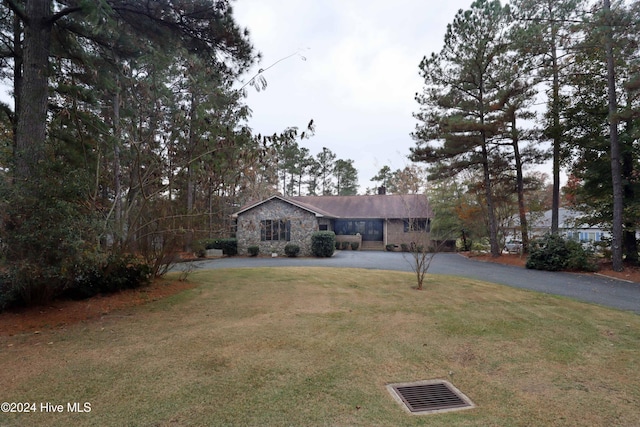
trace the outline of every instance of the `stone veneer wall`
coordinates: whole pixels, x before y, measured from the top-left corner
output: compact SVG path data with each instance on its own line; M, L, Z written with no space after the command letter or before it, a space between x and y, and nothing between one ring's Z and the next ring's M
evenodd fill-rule
M284 256L284 247L289 243L297 244L300 248L300 256L311 256L311 235L319 229L317 219L314 214L278 199L274 199L239 215L237 219L237 230L238 248L239 254L246 254L249 246L257 245L260 249L260 254L267 254L276 253ZM261 241L261 224L262 220L290 220L290 241Z

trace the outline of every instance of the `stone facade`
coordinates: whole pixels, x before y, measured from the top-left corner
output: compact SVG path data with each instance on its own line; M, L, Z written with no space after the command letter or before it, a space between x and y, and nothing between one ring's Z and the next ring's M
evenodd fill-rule
M260 254L272 254L285 255L284 248L288 243L297 244L300 248L300 256L311 256L311 235L319 229L318 220L313 213L278 199L273 199L245 212L237 216L237 225L238 247L239 254L247 254L249 246L257 245L260 249ZM262 225L265 220L278 221L282 220L289 221L290 227L290 237L289 241L280 240L262 241Z
M258 246L260 254L265 255L275 254L284 255L284 247L290 243L299 245L301 257L312 255L311 246L312 234L318 230L336 231L336 241L359 241L359 248L366 249L384 250L385 245L390 244L400 248L403 243L408 245L412 242L423 245L428 245L429 231L410 232L405 231L405 222L403 218L406 214L408 205L419 203L421 208L426 201L423 197L413 197L407 200L399 196L324 196L288 198L275 195L266 200L249 205L233 215L236 219L239 254L247 254L250 246ZM432 215L427 203L415 219L427 225Z

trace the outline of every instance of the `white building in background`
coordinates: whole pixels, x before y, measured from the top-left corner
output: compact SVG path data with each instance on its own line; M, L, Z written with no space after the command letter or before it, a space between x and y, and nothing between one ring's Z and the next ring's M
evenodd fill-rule
M559 217L559 234L565 237L583 242L599 242L606 238L610 238L610 232L602 226L592 226L585 223L580 219L582 215L580 212L564 208L560 208L558 213ZM530 238L535 239L543 236L551 231L551 210L547 210L539 219L533 221L530 226Z

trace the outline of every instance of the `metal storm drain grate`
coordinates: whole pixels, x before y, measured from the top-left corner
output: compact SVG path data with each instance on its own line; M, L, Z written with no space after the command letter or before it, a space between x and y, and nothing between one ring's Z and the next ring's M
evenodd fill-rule
M391 384L387 386L388 390L395 399L404 405L409 412L413 414L419 414L438 413L471 408L475 407L472 401L451 384L443 380L432 380L411 383Z

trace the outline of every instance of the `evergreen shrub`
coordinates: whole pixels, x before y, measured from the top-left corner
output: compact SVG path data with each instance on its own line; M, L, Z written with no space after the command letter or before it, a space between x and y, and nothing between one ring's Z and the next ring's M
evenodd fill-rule
M284 249L286 256L291 257L295 257L299 254L300 250L300 248L297 244L293 244L291 243L286 245Z
M152 276L152 269L149 264L132 255L119 255L113 254L108 256L87 256L63 277L51 268L47 269L32 267L28 269L26 263L21 263L11 266L7 272L0 274L0 312L10 307L23 306L50 301L60 297L78 300L89 298L99 294L107 294L117 292L122 290L138 288L149 283Z
M312 254L317 257L330 257L333 255L336 244L335 237L335 233L331 231L319 231L312 234Z
M579 242L571 240L566 240L561 236L554 234L546 234L541 240L531 245L529 256L526 263L526 268L550 271L570 270L591 271L597 271L597 266L593 252L585 249Z
M221 249L224 255L233 256L237 255L238 251L237 246L237 238L220 238L218 239L214 239L208 242L205 249Z
M95 264L91 263L83 268L79 268L77 272L74 280L63 292L62 296L74 299L84 299L89 298L98 294L107 294L116 292L127 289L135 289L140 287L149 283L152 275L152 271L151 266L132 255L128 254L111 254L102 264Z

